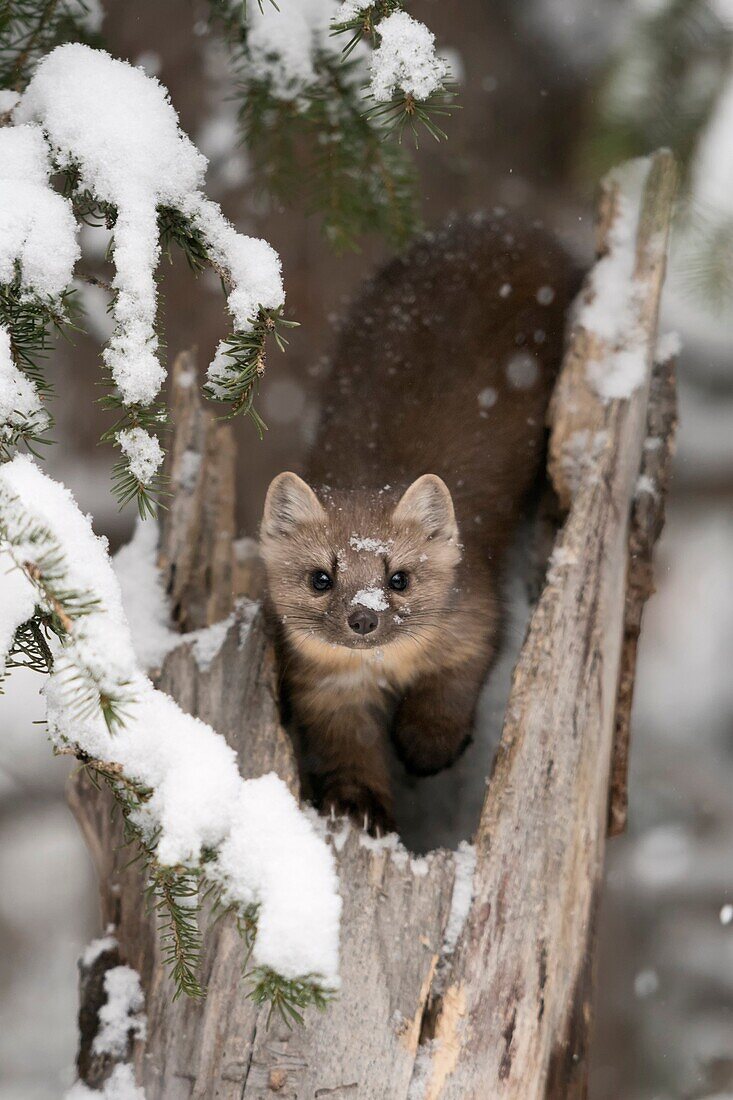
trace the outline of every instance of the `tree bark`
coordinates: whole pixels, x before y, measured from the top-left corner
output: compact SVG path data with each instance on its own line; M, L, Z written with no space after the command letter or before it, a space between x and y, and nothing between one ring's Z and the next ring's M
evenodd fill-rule
M564 1100L586 1096L591 1007L593 938L608 816L610 767L615 730L626 727L634 659L632 615L627 605L629 525L648 422L661 416L659 431L668 438L671 423L660 411L663 389L650 384L674 179L671 157L661 152L653 158L639 221L636 273L647 368L644 384L627 400L603 404L586 381L587 363L609 352L580 328L573 330L554 401L549 470L567 516L556 537L555 551L515 672L504 728L477 834L473 900L454 951L443 950L457 864L453 853L438 850L420 860L338 823L331 829L344 901L340 998L323 1014L310 1012L303 1027L288 1031L248 1000L239 935L228 917L207 928L202 974L209 993L203 1002L176 1000L162 964L153 919L145 909L139 870L126 866L106 794L77 776L70 795L99 869L104 922L115 924L120 958L140 972L146 994L149 1038L135 1049L136 1074L149 1100L343 1097L352 1100ZM222 648L208 668L198 667L192 645L185 640L166 660L159 682L186 709L210 722L236 749L244 776L276 771L297 791L297 772L290 742L278 719L274 657L256 604L238 601ZM189 491L164 525L161 555L183 624L201 625L229 612L233 558L221 549L233 528L233 493L218 490L215 521L203 518L212 496ZM198 421L197 397L175 426L189 441L174 448L173 478L180 477L181 457L195 439L206 484L226 487L224 450L207 445L190 426ZM573 470L567 460L577 431L589 432L600 444ZM605 188L600 205L601 252L617 212L614 188ZM228 533L225 540L213 538L212 521ZM90 1084L97 1078L81 1063ZM654 539L645 543L646 562Z

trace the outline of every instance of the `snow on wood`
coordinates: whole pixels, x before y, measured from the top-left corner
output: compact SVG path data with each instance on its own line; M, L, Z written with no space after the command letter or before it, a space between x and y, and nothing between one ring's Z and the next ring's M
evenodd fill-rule
M138 973L128 966L121 965L109 968L104 975L104 989L106 1000L99 1010L99 1029L94 1039L93 1046L94 1053L121 1056L125 1054L130 1038L144 1040L147 1032L147 1022L144 1012L144 997Z
M119 944L113 934L109 933L105 935L94 939L85 947L80 959L80 965L85 968L90 968L102 954L116 950Z
M127 1063L123 1063L115 1066L110 1077L106 1080L101 1090L89 1088L82 1082L76 1082L65 1094L63 1100L145 1100L145 1090L136 1086L133 1066Z
M598 395L605 401L629 397L645 382L648 364L647 334L643 314L643 288L637 281L637 255L636 246L642 194L648 177L649 161L645 158L637 158L610 172L603 183L604 190L614 194L614 215L608 226L604 246L604 253L594 268L585 288L577 315L577 323L597 340L595 354L586 362L588 378Z
M452 954L467 919L473 897L473 881L476 865L476 852L474 847L466 841L461 841L455 854L455 863L456 869L449 915L444 935L443 948L444 956Z

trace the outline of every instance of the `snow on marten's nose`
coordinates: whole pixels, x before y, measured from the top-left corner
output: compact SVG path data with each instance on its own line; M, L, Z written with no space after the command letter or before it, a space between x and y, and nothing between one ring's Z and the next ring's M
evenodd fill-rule
M351 613L348 618L348 624L351 629L359 635L366 635L371 633L377 628L379 620L377 614L370 610L359 610Z

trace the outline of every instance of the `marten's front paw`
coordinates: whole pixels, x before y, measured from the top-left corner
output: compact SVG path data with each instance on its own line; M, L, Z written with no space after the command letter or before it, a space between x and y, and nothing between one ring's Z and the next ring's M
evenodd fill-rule
M472 740L471 732L458 732L454 729L441 735L440 731L432 731L428 733L423 729L401 726L394 732L393 741L396 753L408 773L420 777L432 776L452 765L462 754Z
M326 792L321 800L320 810L323 815L347 816L360 828L364 829L376 838L395 831L396 827L392 811L380 795L369 788L353 784L344 785L333 788Z

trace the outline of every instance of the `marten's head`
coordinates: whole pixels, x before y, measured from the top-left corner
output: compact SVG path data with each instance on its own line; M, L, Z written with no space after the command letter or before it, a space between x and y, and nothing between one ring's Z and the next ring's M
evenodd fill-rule
M440 642L441 625L455 602L455 571L460 558L457 526L450 491L438 476L427 474L415 481L401 496L388 486L378 491L320 491L319 497L298 475L288 472L278 475L269 486L261 528L261 547L267 573L270 605L290 643L308 657L332 664L356 651L372 651L377 658L392 651L409 660L410 651Z

